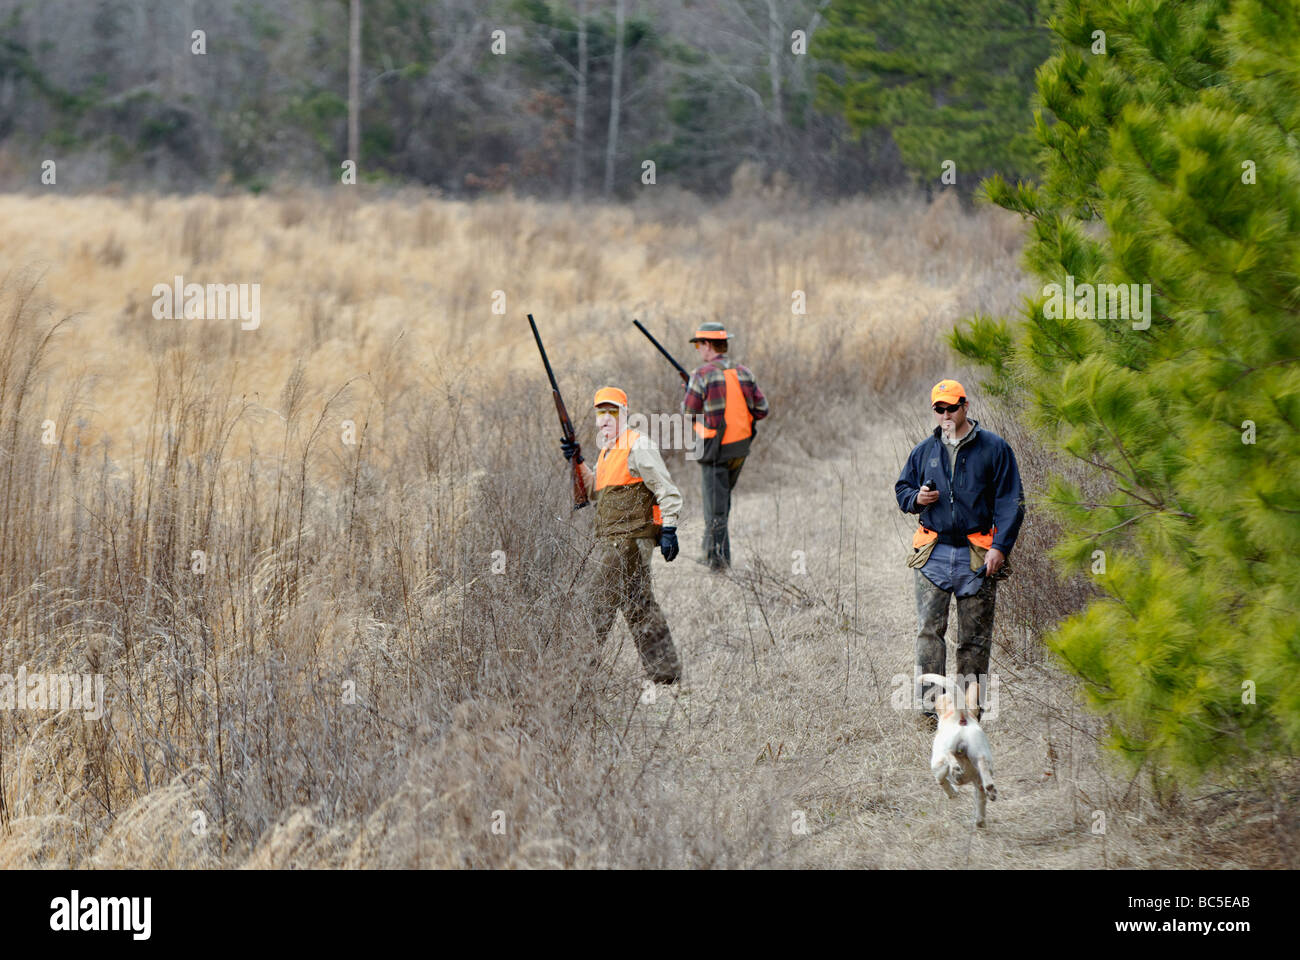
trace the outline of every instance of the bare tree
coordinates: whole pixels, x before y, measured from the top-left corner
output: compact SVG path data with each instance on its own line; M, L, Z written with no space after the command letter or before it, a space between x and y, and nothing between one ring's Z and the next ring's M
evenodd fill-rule
M776 0L767 0L768 16L768 59L771 90L771 121L774 127L780 127L783 121L781 70L781 59L783 40L782 31L777 12Z
M575 151L573 175L573 194L575 199L581 199L583 195L585 135L585 123L588 75L587 31L587 0L578 0L578 62L577 95L575 114Z
M350 9L349 65L348 138L348 158L360 167L359 142L360 79L361 0L351 0Z
M613 187L614 167L618 145L623 59L625 9L625 0L616 0L614 52L611 94L611 103L607 142L603 193L607 197L611 194Z

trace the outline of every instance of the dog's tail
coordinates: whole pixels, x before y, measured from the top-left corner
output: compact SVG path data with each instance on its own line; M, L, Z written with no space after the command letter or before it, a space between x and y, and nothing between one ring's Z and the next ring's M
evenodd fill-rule
M955 697L954 687L955 685L954 680L943 676L931 673L920 674L919 680L924 683L936 684L943 688L946 692Z

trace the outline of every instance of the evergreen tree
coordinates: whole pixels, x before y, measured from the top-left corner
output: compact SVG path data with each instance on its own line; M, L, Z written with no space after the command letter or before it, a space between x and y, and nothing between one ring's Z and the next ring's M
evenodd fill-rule
M1109 489L1098 499L1057 478L1046 496L1069 532L1055 552L1068 568L1093 574L1102 595L1048 636L1048 645L1083 679L1091 703L1113 721L1113 745L1136 762L1148 760L1184 779L1296 752L1300 743L1300 325L1296 324L1300 238L1300 158L1294 133L1300 125L1300 9L1266 0L1132 0L1123 6L1099 0L1062 0L1053 19L1057 51L1039 73L1038 94L1055 121L1036 118L1044 165L1041 186L1009 185L997 176L984 185L991 200L1026 217L1032 228L1026 263L1045 283L1016 326L980 317L952 336L955 348L991 369L990 386L1023 398L1037 427L1061 449L1093 466ZM1077 293L1074 311L1048 295L1068 284L1149 284L1151 313L1112 317Z
M905 166L919 183L938 182L944 161L953 161L959 184L977 184L980 177L999 172L1011 177L1032 173L1035 141L1027 126L1036 68L1048 57L1051 35L1041 22L1041 0L967 0L961 5L939 0L834 0L827 13L828 25L814 38L813 53L835 68L817 77L821 106L843 114L854 131L888 128Z

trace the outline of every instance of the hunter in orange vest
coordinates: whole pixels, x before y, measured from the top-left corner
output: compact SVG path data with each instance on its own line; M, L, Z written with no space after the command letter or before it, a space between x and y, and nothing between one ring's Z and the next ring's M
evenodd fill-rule
M699 459L702 471L705 526L701 561L717 572L730 566L729 517L735 485L756 434L755 423L768 415L768 404L749 369L730 360L727 355L729 335L721 323L709 322L701 325L691 340L704 362L689 378L682 406L683 412L698 416L694 426L701 449Z
M678 555L676 525L683 501L658 450L643 435L627 426L627 396L620 388L604 387L595 394L596 428L602 445L594 471L584 463L577 443L561 442L566 459L576 458L588 489L595 491L595 532L597 540L592 566L579 594L590 607L591 623L598 645L603 642L621 610L635 639L646 674L656 683L673 684L680 681L681 667L666 620L654 596L651 584L651 562L656 543L669 563Z

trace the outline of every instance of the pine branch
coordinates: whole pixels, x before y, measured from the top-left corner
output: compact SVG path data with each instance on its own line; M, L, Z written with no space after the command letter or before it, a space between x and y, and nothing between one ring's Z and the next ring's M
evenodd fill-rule
M1126 526L1143 518L1149 516L1157 515L1160 511L1156 510L1152 510L1141 514L1136 515L1118 524L1101 531L1096 532L1090 535L1089 539L1095 540L1100 537Z

